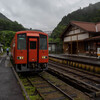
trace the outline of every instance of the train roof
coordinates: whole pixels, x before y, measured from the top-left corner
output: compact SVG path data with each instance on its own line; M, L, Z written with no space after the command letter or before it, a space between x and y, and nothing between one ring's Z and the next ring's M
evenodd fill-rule
M43 32L37 31L31 31L27 30L29 31L19 31L15 33L17 34L26 33L30 33L39 34L48 35L48 34Z

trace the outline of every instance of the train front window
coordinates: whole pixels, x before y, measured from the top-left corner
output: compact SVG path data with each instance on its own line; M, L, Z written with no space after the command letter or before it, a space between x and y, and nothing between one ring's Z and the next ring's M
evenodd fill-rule
M40 50L47 50L47 36L45 35L41 35L40 33Z
M30 49L36 49L36 41L30 41Z
M17 46L18 50L25 50L26 48L26 34L18 34L17 37Z

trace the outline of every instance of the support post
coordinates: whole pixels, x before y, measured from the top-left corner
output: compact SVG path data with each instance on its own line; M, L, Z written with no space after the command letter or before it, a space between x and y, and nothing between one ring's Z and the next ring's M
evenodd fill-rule
M72 54L72 48L73 50L72 45L72 35L71 38L71 56Z
M78 54L78 33L77 35L77 56Z

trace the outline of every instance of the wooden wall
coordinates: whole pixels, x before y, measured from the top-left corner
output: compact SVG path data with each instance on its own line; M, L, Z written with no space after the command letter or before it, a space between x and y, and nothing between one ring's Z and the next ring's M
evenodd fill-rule
M64 43L63 41L63 47L64 53L67 53L68 55L68 43Z
M78 50L79 50L78 54L85 54L84 42L82 41L78 43Z
M67 31L64 38L64 42L75 41L79 40L83 40L87 38L89 38L89 33L88 33L83 30L73 26L73 27L70 28L69 31Z
M84 39L90 38L89 37L89 33L88 33L81 29L75 26L71 26L73 27L70 27L68 31L66 32L63 43L63 47L64 53L73 54L85 54L84 43Z

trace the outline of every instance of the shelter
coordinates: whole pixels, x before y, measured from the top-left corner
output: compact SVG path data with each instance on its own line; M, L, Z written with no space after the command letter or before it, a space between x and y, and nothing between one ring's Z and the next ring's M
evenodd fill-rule
M74 54L87 55L97 56L97 48L100 48L100 22L96 23L87 22L75 21L71 21L67 27L61 35L61 37L63 41L63 47L64 53L70 54Z
M57 44L58 43L53 42L49 42L49 53L55 53L56 52Z

